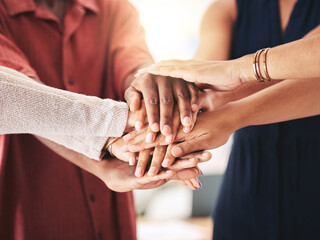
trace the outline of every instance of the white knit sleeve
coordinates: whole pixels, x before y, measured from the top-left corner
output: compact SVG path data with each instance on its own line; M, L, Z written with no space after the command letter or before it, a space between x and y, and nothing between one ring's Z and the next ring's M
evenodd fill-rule
M95 97L78 94L43 85L11 69L0 67L0 134L16 134L26 133L44 136L56 135L67 136L104 137L118 137L122 135L126 125L128 112L127 104L107 99L102 99Z

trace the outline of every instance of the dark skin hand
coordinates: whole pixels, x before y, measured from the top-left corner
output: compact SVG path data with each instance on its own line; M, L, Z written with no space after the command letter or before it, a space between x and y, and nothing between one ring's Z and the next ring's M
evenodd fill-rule
M144 100L149 124L149 134L146 138L147 142L153 142L156 136L156 133L160 131L166 138L166 142L171 143L174 139L174 130L173 117L174 113L173 109L176 101L180 114L180 120L185 132L190 132L195 122L193 115L193 113L198 111L199 99L199 91L196 85L188 83L180 79L176 79L158 76L154 76L149 74L143 74L135 79L125 93L125 99L127 102L131 111L135 112L141 108L142 100ZM136 127L137 130L142 129L143 123L137 118Z

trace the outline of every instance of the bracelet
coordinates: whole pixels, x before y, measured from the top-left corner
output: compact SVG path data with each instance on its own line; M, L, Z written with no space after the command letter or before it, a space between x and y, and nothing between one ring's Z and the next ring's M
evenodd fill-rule
M122 137L115 137L113 138L105 144L105 148L104 146L102 153L103 157L102 157L103 159L108 152L110 152L108 153L112 156L110 157L114 157L114 155L112 153L112 144L114 143Z
M271 80L270 75L269 76L267 65L267 54L270 48L264 48L266 49L261 49L256 52L254 56L253 64L253 68L254 74L258 82L272 81ZM260 58L262 54L264 54L263 65L265 66L263 66L265 77L262 75L260 67Z
M270 49L271 48L266 48L265 51L265 56L263 61L264 65L264 72L266 77L268 81L271 81L270 74L269 76L267 65L267 54Z

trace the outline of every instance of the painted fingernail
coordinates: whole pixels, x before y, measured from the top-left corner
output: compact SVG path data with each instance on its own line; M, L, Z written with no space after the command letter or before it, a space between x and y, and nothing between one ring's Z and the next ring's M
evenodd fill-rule
M199 189L202 189L203 187L202 183L198 180L200 187Z
M151 133L147 133L146 140L147 143L152 143L153 141L153 136L155 136Z
M188 117L184 117L183 121L183 125L186 126L190 126L192 123L192 119L191 118L187 116Z
M189 161L191 162L195 161L195 158L190 158Z
M192 104L192 106L191 107L193 112L196 112L198 109L198 104Z
M204 175L202 171L203 170L200 170L201 176L205 176Z
M137 177L141 177L142 175L142 168L140 167L138 167L135 172L135 176Z
M141 130L143 125L144 124L140 121L137 121L135 124L135 129L137 130Z
M122 137L124 141L128 142L128 141L132 140L131 134L129 133L127 134Z
M155 167L151 167L148 172L149 177L150 176L154 176L156 173L156 168Z
M134 165L134 159L135 158L131 157L129 159L129 165L132 166Z
M165 125L162 130L163 134L167 135L170 134L171 134L171 127L167 125Z
M177 157L181 156L182 152L182 149L179 147L174 147L172 150L173 155L176 157Z
M155 132L157 132L161 129L159 129L159 124L157 123L153 123L151 126L152 131Z
M163 160L162 166L165 167L169 167L169 165L170 159L166 158Z
M171 143L173 138L173 136L171 135L167 136L165 138L166 143Z

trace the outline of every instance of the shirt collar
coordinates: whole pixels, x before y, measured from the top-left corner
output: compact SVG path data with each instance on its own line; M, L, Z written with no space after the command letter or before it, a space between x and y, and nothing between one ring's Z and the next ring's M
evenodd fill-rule
M36 5L34 1L35 0L4 0L7 9L10 16L13 16L22 13L35 11L36 9ZM97 14L99 12L99 8L97 4L97 0L74 0L75 4L78 4L91 11Z

